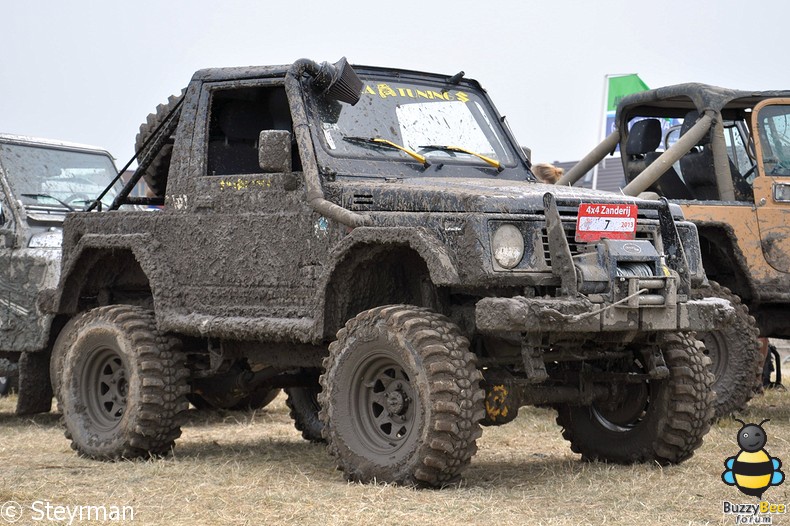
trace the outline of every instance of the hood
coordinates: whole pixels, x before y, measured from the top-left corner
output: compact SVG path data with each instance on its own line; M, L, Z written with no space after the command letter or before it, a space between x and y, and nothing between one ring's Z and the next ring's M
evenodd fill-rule
M330 194L339 195L344 207L356 211L450 212L505 213L524 214L543 212L543 195L549 191L554 194L560 206L577 206L582 202L621 203L650 203L642 199L601 191L524 181L463 178L407 178L388 181L362 181L358 180L339 182L327 188ZM679 209L673 208L673 215L680 215Z

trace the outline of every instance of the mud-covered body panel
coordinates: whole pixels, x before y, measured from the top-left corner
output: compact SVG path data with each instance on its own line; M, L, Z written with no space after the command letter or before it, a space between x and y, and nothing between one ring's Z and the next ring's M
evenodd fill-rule
M59 272L59 255L57 249L30 249L6 250L0 249L0 268L5 269L0 278L0 351L33 352L45 349L49 340L49 332L52 319L52 315L41 313L38 307L38 295L40 291L54 287L57 283Z
M639 204L638 235L656 245L694 284L703 282L696 231L672 204L665 226L680 235L663 247L658 203L587 190L536 183L522 152L480 85L465 78L448 91L393 88L399 82L443 85L448 77L360 66L364 113L355 113L351 106L327 104L297 81L287 79L288 67L209 69L196 73L181 99L162 211L72 214L67 221L62 282L51 299L52 313L72 313L124 295L143 305L148 293L160 329L196 336L235 340L321 343L331 339L347 318L383 303L424 304L449 315L457 309L467 312L470 300L493 295L553 294L561 284L560 272L551 266L544 196L554 194L564 229L575 251L584 248L573 240L577 207L583 202ZM435 104L447 109L433 121L469 114L469 126L483 126L471 142L490 143L502 162L495 167L472 155L436 154L433 146L424 146L425 163L392 148L364 147L374 139L355 137L350 146L344 139L361 125L354 118L387 123L393 116L418 118ZM258 152L247 146L263 125L275 128L290 119L298 153L293 172L265 174L258 165ZM510 271L493 261L493 235L499 225L514 223L524 235L525 255ZM109 262L134 269L134 276L119 284L108 271L97 278L93 269ZM254 120L250 113L269 113L270 119ZM409 103L420 111L401 114ZM410 133L401 121L402 141ZM607 300L600 294L592 300L603 305ZM377 132L392 135L399 130L389 129Z
M117 173L108 152L92 146L10 134L0 134L0 352L16 353L46 351L49 344L53 315L38 308L40 292L57 287L60 270L61 229L64 217L70 207L79 206L87 191L97 182L102 189Z
M472 291L495 287L511 288L516 292L528 287L556 285L540 236L545 220L542 208L543 195L549 187L537 183L511 181L505 186L496 186L497 181L468 179L462 180L379 183L359 182L333 183L331 196L367 195L373 225L350 230L310 210L299 179L285 190L284 176L251 175L203 178L197 182L200 192L196 211L169 206L160 211L71 214L66 221L63 266L66 279L57 292L54 309L58 312L76 312L79 308L80 285L97 269L103 251L130 250L148 278L159 327L196 336L305 342L320 342L336 328L324 326L325 304L329 295L351 288L357 275L346 276L347 283L333 281L353 250L371 246L400 246L415 251L426 264L433 285L453 291ZM518 221L532 226L536 240L526 260L532 262L529 268L514 272L495 271L491 258L489 221ZM555 188L551 190L567 202L619 201L604 193ZM657 219L642 219L642 223L657 225ZM644 214L655 217L654 210L646 209Z

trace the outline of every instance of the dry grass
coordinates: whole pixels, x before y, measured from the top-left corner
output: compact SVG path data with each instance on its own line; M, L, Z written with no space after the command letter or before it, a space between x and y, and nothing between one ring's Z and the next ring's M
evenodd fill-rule
M728 419L715 426L694 458L677 467L621 466L581 462L562 439L551 410L524 409L517 420L503 427L486 429L462 486L434 492L380 485L346 484L321 445L306 444L292 427L282 397L265 410L252 413L193 413L172 457L155 461L104 463L77 458L62 434L56 413L21 419L12 415L14 397L0 400L0 504L10 499L29 507L34 501L48 501L55 505L133 505L136 523L149 525L266 524L334 525L345 524L420 525L489 524L493 525L672 524L735 524L733 516L722 516L722 501L741 502L755 501L720 482L724 459L739 452L734 438L739 424ZM753 400L748 420L771 418L767 450L790 466L790 393L773 392ZM769 490L764 497L773 502L790 503L790 483Z

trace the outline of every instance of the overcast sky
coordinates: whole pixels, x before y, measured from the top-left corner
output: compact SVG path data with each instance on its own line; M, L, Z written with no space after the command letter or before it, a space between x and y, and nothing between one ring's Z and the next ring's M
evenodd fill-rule
M462 69L486 87L500 112L506 115L519 141L532 149L534 162L577 160L597 143L605 74L637 72L650 87L695 81L742 89L790 89L786 27L790 6L786 0L751 1L635 0L570 1L495 0L356 1L179 0L175 1L5 1L0 8L3 24L0 59L0 132L30 135L98 145L113 152L119 168L131 157L137 128L158 103L185 87L195 70L208 67L285 64L302 57L333 62L345 55L351 63L385 66L453 74Z

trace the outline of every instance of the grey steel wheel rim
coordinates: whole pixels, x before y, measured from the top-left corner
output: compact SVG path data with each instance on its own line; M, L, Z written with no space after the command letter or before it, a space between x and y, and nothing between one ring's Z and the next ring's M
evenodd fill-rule
M416 436L418 398L408 374L403 367L384 352L377 352L366 357L355 369L351 384L353 388L349 391L350 413L357 438L368 451L378 455L388 455L412 444Z
M81 380L80 393L87 412L97 429L104 431L109 431L115 428L121 420L126 408L128 389L127 374L124 362L120 354L116 351L108 347L99 347L90 353L86 361Z
M727 344L722 335L716 332L706 332L698 335L698 338L703 341L705 348L705 354L711 359L712 365L710 369L714 376L714 383L718 382L728 367L729 357Z

